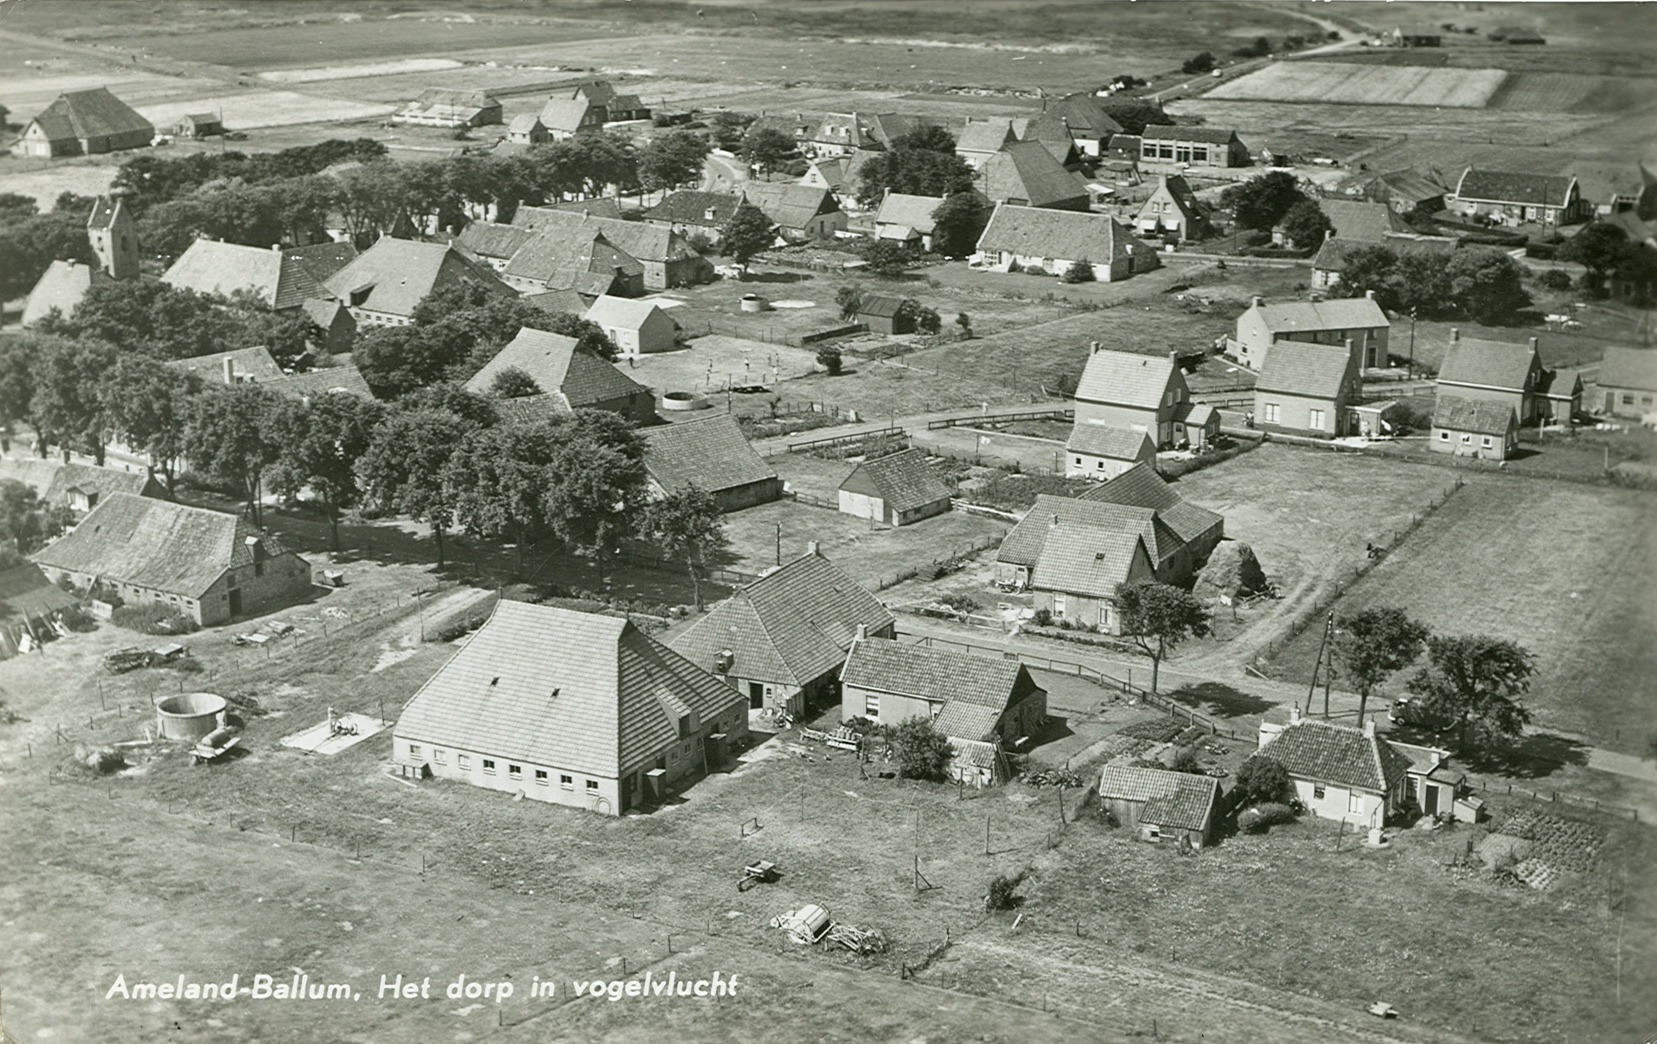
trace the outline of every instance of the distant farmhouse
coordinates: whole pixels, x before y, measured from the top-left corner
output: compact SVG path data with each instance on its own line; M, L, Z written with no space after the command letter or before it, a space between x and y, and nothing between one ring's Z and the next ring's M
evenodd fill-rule
M400 124L449 128L464 128L503 123L503 111L501 103L484 91L433 87L427 89L392 115L392 122Z
M323 281L324 288L346 306L360 327L406 325L412 322L412 314L421 301L435 290L466 282L503 296L512 296L514 292L490 268L447 243L430 243L385 236Z
M1657 413L1657 350L1607 346L1596 384L1597 397L1593 404L1595 409L1615 416L1643 418Z
M1572 224L1586 217L1591 208L1583 199L1578 181L1574 176L1485 170L1469 167L1462 174L1455 187L1446 198L1446 210L1458 216L1483 218L1497 224L1512 225L1530 223L1552 226Z
M406 774L454 781L530 799L613 815L658 803L727 760L748 741L743 696L623 619L502 599L481 629L416 692L401 714L393 731L393 759Z
M23 157L51 158L64 156L91 155L147 146L155 139L154 125L103 87L62 94L26 124L22 133L12 147L13 154Z
M1338 345L1351 341L1359 369L1385 367L1388 363L1388 338L1390 322L1369 291L1364 297L1309 301L1267 302L1258 295L1236 321L1235 336L1227 342L1226 353L1252 369L1262 370L1274 346L1287 340Z
M527 374L543 395L552 396L555 413L566 414L575 409L602 409L618 414L640 425L655 422L654 394L607 361L577 347L575 338L525 327L465 384L466 391L488 396L501 373L512 368Z
M310 565L301 557L236 515L118 492L104 496L75 529L31 557L56 584L66 580L80 590L99 585L129 603L166 605L206 627L288 606L304 598L311 589Z
M1005 272L1015 266L1022 271L1040 271L1061 276L1078 262L1087 265L1098 282L1118 281L1162 266L1152 246L1138 239L1116 219L1106 214L1077 213L1002 203L998 205L977 244L973 260L976 267Z

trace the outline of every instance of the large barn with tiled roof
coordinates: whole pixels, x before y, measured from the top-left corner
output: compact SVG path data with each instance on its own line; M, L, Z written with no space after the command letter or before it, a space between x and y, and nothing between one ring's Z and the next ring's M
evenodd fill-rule
M775 470L749 444L734 416L720 415L674 424L661 425L643 430L645 461L653 493L663 496L693 486L713 496L721 511L732 511L778 499L782 494L782 482Z

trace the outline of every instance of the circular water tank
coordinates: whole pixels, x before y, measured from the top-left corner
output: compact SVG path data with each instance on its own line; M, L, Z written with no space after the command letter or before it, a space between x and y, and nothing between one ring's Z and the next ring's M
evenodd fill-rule
M680 391L666 392L662 397L661 407L668 411L689 411L707 408L710 404L705 397L697 393Z
M222 714L226 708L226 701L218 695L204 692L194 692L165 697L157 705L157 718L159 734L164 738L194 742L201 739L220 727Z
M766 311L769 307L766 298L760 295L751 293L743 295L740 301L740 311L754 313Z

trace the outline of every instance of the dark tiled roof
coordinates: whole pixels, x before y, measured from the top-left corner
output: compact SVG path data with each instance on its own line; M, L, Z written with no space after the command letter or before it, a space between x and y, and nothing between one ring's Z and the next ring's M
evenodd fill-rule
M536 395L525 396L491 401L503 424L534 424L571 414L572 410L561 395L544 393Z
M399 737L613 778L642 766L679 740L679 716L693 711L705 726L745 704L745 697L622 619L503 600L482 628L409 700L394 730Z
M489 267L445 243L429 243L384 236L323 282L325 287L342 301L351 302L354 294L366 290L366 297L354 307L399 316L409 316L420 302L434 290L467 281L504 296L514 294Z
M610 363L576 347L576 340L566 336L525 327L464 385L468 390L478 394L487 394L500 371L514 367L527 373L544 393L561 396L570 408L583 408L648 391Z
M1155 769L1107 764L1102 772L1099 791L1100 800L1118 799L1145 803L1138 816L1138 821L1172 829L1207 831L1219 791L1219 782L1212 777Z
M1657 350L1607 346L1604 351L1603 362L1597 378L1597 386L1646 391L1657 391Z
M1484 201L1560 207L1565 205L1570 187L1575 183L1575 179L1569 176L1483 170L1470 167L1463 173L1454 193L1458 198Z
M1351 240L1364 240L1374 243L1381 243L1388 232L1406 232L1410 229L1401 216L1384 203L1356 200L1324 199L1316 201L1333 226L1336 237Z
M1092 598L1113 598L1120 586L1133 578L1133 563L1143 554L1146 566L1155 567L1141 534L1129 529L1109 529L1060 524L1048 533L1031 575L1031 586L1035 588L1070 593Z
M104 498L73 531L31 557L42 565L105 578L171 594L200 598L226 570L255 561L250 539L262 541L267 558L287 553L275 536L265 535L239 516L116 492Z
M653 479L669 493L692 485L710 493L777 478L776 472L749 444L735 418L727 414L674 424L660 425L642 430L645 446L645 464Z
M103 87L61 94L35 117L48 139L54 141L143 133L153 135L154 125Z
M1439 384L1476 385L1519 392L1526 388L1526 380L1537 357L1536 350L1528 343L1506 342L1475 338L1464 338L1448 344L1437 378Z
M1226 144L1236 138L1235 130L1223 128L1153 124L1146 126L1142 135L1142 140L1151 141L1187 141L1211 144Z
M43 502L60 507L65 505L70 489L93 494L100 499L116 493L143 496L152 481L145 470L129 471L113 468L43 459L0 459L0 480L15 480L31 488Z
M977 179L977 188L993 201L1016 201L1022 205L1040 208L1074 203L1087 198L1087 191L1082 181L1038 142L1026 141L1009 144L986 160Z
M1048 104L1044 118L1062 120L1074 138L1106 139L1123 131L1122 125L1109 115L1094 96L1086 93L1077 93L1066 96Z
M568 210L540 207L520 207L514 216L512 224L548 234L583 238L595 232L619 250L642 261L663 262L699 256L682 236L663 226L646 222L624 220Z
M1262 367L1255 389L1261 392L1275 392L1313 398L1333 400L1340 396L1353 363L1351 355L1344 346L1289 340L1278 340L1273 343Z
M1086 491L1080 496L1083 500L1146 508L1155 511L1181 541L1189 543L1224 525L1222 515L1184 500L1150 465L1140 462L1104 484Z
M552 232L534 234L513 256L502 271L507 277L540 283L549 289L574 290L581 293L603 296L621 288L616 285L618 280L643 275L644 267L640 260L613 245L602 232L578 229L571 234Z
M456 238L456 244L478 257L503 260L509 259L536 234L531 230L513 225L479 221L468 224Z
M647 220L719 229L729 222L743 199L739 194L691 190L680 190L672 193L659 203L643 213Z
M803 229L815 216L838 212L840 207L831 190L806 184L750 181L743 184L743 195L747 202L758 208L772 222L784 229Z
M39 617L78 604L80 599L49 582L38 566L32 563L25 563L0 572L0 624L28 617Z
M853 643L840 676L844 684L938 702L958 701L1004 712L1025 669L1018 661L997 656L982 656L876 638ZM976 734L961 738L982 739Z
M1294 777L1380 793L1386 792L1404 776L1410 765L1409 758L1395 750L1385 741L1355 728L1318 721L1303 720L1289 725L1262 748L1259 753L1280 762Z
M1179 538L1168 525L1159 526L1155 510L1134 505L1041 494L1025 516L1004 539L996 557L999 562L1033 567L1037 564L1050 537L1061 529L1082 530L1102 536L1111 533L1126 533L1142 540L1153 563L1165 560L1179 548Z
M890 511L906 512L950 498L950 490L927 463L925 454L920 449L910 448L860 463L841 485L842 490L856 484L871 483Z
M328 241L300 247L286 248L283 252L285 258L296 260L320 283L346 265L358 255L357 248L348 241Z
M896 315L903 305L903 299L895 296L869 295L861 298L858 307L858 314L882 318L890 318Z
M1432 418L1432 428L1491 435L1505 435L1515 422L1515 412L1510 403L1477 400L1451 395L1440 395L1436 400Z
M734 675L802 686L840 668L861 624L873 635L896 624L891 614L873 595L819 554L808 554L765 576L713 608L705 617L670 641L671 646L697 664L710 669L723 649L734 652Z

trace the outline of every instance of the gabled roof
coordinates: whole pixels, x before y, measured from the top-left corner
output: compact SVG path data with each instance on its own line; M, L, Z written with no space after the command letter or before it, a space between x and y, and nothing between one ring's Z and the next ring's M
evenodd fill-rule
M1504 342L1477 338L1462 338L1449 342L1437 378L1439 384L1473 385L1519 392L1527 389L1526 380L1534 365L1540 365L1537 350L1531 343Z
M1478 201L1561 207L1565 206L1570 190L1576 183L1574 176L1483 170L1470 167L1463 172L1454 193L1458 198Z
M1113 598L1120 586L1132 579L1135 560L1142 560L1147 567L1154 568L1154 563L1141 535L1131 530L1098 528L1060 524L1047 535L1031 574L1030 583L1033 588L1058 591L1096 598Z
M501 103L483 90L437 87L430 87L423 90L417 98L408 102L398 111L398 115L433 114L450 117L457 120L470 119L485 109L498 108Z
M53 460L0 458L0 480L15 480L31 488L44 503L60 507L66 505L69 491L76 490L102 498L119 492L143 497L153 481L145 471L133 471Z
M113 493L103 498L74 530L31 557L41 565L94 576L190 598L199 598L229 569L254 562L254 545L262 545L266 558L287 553L277 538L262 533L239 516L125 493Z
M49 581L36 564L26 562L9 569L0 570L0 624L24 618L39 617L79 604L80 599Z
M1604 350L1603 360L1596 382L1599 387L1648 391L1657 391L1657 351L1616 346L1607 346Z
M1436 398L1431 424L1433 428L1467 432L1488 435L1505 435L1516 422L1514 407L1510 403L1478 400L1452 395L1441 395Z
M892 318L903 308L904 298L886 295L867 295L861 297L858 303L857 314L880 318Z
M1390 323L1381 307L1370 297L1333 298L1322 301L1301 301L1267 302L1252 306L1250 311L1256 311L1270 333L1280 336L1291 336L1297 333L1350 330L1389 327Z
M1282 393L1310 398L1334 400L1340 397L1354 364L1352 356L1344 346L1291 340L1274 341L1261 370L1256 386L1256 391Z
M548 130L568 134L573 134L582 127L590 111L604 108L584 98L575 97L549 98L543 106L539 114L541 122Z
M660 425L642 430L645 453L644 461L651 477L669 494L693 485L711 493L777 478L777 473L750 445L735 418L729 415L719 415L675 424Z
M229 296L239 291L250 291L262 305L273 309L297 308L305 299L328 296L327 292L300 259L275 248L263 248L197 238L160 278L169 285L208 294L217 293Z
M1134 465L1104 484L1083 492L1078 499L1152 509L1180 540L1189 543L1223 525L1223 516L1185 500L1148 464L1142 462Z
M1409 770L1410 759L1392 748L1386 741L1356 728L1319 721L1303 720L1290 724L1268 741L1259 753L1284 765L1290 775L1298 778L1380 793L1389 791Z
M653 301L624 298L601 294L586 310L584 318L602 326L636 330L640 329L655 315L666 316L671 323L673 319Z
M761 210L769 220L784 229L804 229L815 216L838 212L840 207L832 191L821 187L797 183L749 181L743 184L742 192L746 201Z
M524 294L520 299L548 313L566 313L578 316L584 315L590 304L589 298L572 289L559 289Z
M640 221L630 221L581 212L543 207L519 207L511 224L542 233L547 236L561 235L582 238L598 232L617 249L641 261L662 262L699 256L683 236L664 226Z
M1578 160L1571 165L1570 174L1578 179L1580 190L1586 198L1597 203L1607 204L1616 198L1638 198L1648 183L1639 164L1630 162L1599 162Z
M95 199L93 210L89 216L87 226L89 230L99 230L108 229L114 222L118 213L125 211L120 197L100 196Z
M282 378L284 374L269 350L262 345L183 359L167 361L163 364L180 371L199 375L206 384L224 384L224 371L226 360L231 363L235 377L239 380L268 381Z
M502 272L507 277L535 282L549 289L566 289L597 296L624 288L617 285L618 280L642 276L645 268L639 259L613 245L604 234L595 230L578 228L567 231L557 230L536 233L512 255Z
M969 120L962 128L957 138L957 152L976 152L991 153L998 152L1006 145L1017 141L1018 137L1009 119L993 117L988 119Z
M920 449L911 448L868 460L856 466L839 487L845 489L870 483L889 511L905 512L950 498L950 491L943 481L927 463L926 456Z
M1145 127L1141 137L1145 141L1188 141L1212 144L1227 144L1236 139L1236 134L1234 130L1223 128L1158 124L1152 124Z
M476 374L465 383L466 390L487 395L499 373L510 368L522 370L530 376L543 393L560 396L570 408L582 408L648 391L608 362L578 348L575 338L524 327Z
M503 424L512 425L535 424L571 415L572 410L561 395L543 393L534 395L492 400L492 404Z
M710 670L724 649L734 654L732 674L800 687L840 668L861 624L873 635L896 624L890 612L869 592L822 556L814 553L802 557L765 576L714 607L707 616L669 642L673 649Z
M1043 257L1072 262L1085 259L1094 264L1108 264L1133 253L1143 257L1155 257L1152 248L1135 237L1110 215L1047 209L1002 203L997 206L976 247L980 252L1000 251L1026 257Z
M284 248L283 255L285 260L294 260L304 267L319 284L358 256L357 248L350 241L325 241L305 246Z
M1208 830L1219 792L1219 782L1214 777L1165 770L1119 765L1106 765L1102 771L1099 792L1101 800L1125 800L1146 803L1137 816L1138 822L1174 829L1204 831Z
M536 235L532 230L515 225L476 221L467 225L456 238L456 245L481 258L507 260Z
M324 281L324 288L353 307L399 316L409 316L420 302L434 290L467 281L501 295L510 295L514 292L487 266L445 243L429 243L384 236ZM367 294L359 302L353 298L360 293Z
M717 720L745 703L744 697L622 619L503 599L480 630L418 690L402 712L394 731L400 737L615 779L651 760L679 740L681 715L693 714L702 725Z
M1075 423L1066 446L1067 451L1118 460L1138 461L1143 455L1146 444L1152 442L1148 432L1102 424L1084 423Z
M520 113L512 118L508 124L508 134L514 136L526 136L532 134L537 126L544 128L538 113Z
M125 135L141 132L153 135L154 125L103 87L61 94L33 119L41 128L48 140L55 141Z
M1401 216L1384 203L1357 200L1324 199L1316 201L1333 227L1335 237L1350 240L1358 240L1381 243L1388 232L1407 232L1410 228Z
M284 376L264 383L264 387L279 394L309 400L325 394L348 394L370 400L374 399L374 395L355 364L313 369L303 373Z
M1159 176L1159 183L1151 198L1162 196L1172 200L1184 216L1189 219L1201 216L1206 213L1208 208L1199 200L1183 175L1175 174L1164 174Z
M889 193L882 200L875 216L875 223L905 226L924 235L931 235L935 228L935 222L932 215L944 202L944 197L936 197L895 193Z
M1338 273L1344 270L1352 254L1361 249L1383 248L1398 256L1421 255L1445 257L1454 252L1459 242L1453 237L1430 236L1401 233L1387 233L1380 242L1343 239L1338 236L1324 240L1312 262L1313 269Z
M1017 660L973 655L874 637L853 643L840 676L841 684L943 704L934 718L934 726L948 738L982 742L993 736L1001 717L1022 688L1028 691L1037 688L1024 667Z
M1049 538L1060 529L1087 530L1096 534L1123 533L1136 536L1141 540L1151 564L1157 565L1172 557L1184 544L1174 529L1159 519L1157 510L1133 505L1041 494L1026 515L1005 538L997 555L997 562L1034 567L1040 559Z
M659 203L643 213L647 220L719 229L728 223L740 205L742 198L739 194L693 190L679 190L670 194Z
M866 118L865 131L877 145L891 148L896 139L923 127L934 126L947 126L946 121L930 116L890 113L877 113Z
M55 308L63 317L68 318L84 297L90 286L111 281L111 277L99 267L73 261L53 260L30 292L21 317L21 326L31 326L43 319Z
M828 113L807 133L807 140L820 143L842 145L858 149L877 148L880 143L876 141L864 118L856 113Z
M1111 404L1153 410L1159 407L1169 386L1179 378L1179 368L1173 359L1164 355L1148 355L1100 349L1089 356L1073 397L1079 401Z
M1038 141L1024 141L1009 144L987 158L977 177L977 186L991 201L1013 201L1025 206L1040 208L1073 203L1087 198L1087 191L1083 182Z
M1579 370L1572 368L1560 368L1552 371L1545 371L1537 385L1537 394L1553 399L1564 401L1572 400L1580 394L1584 383Z
M1044 121L1060 121L1073 138L1094 139L1106 139L1125 130L1121 124L1108 114L1094 95L1084 92L1074 93L1048 103L1045 112L1030 125L1029 137L1039 136L1037 129Z

